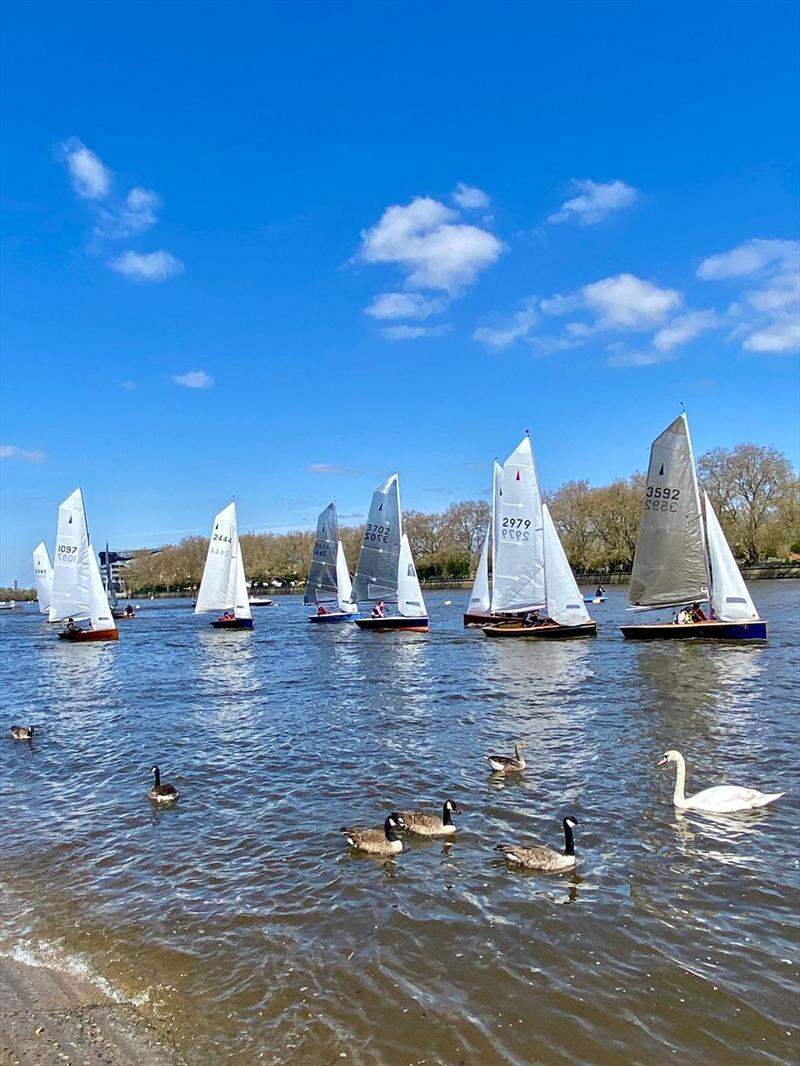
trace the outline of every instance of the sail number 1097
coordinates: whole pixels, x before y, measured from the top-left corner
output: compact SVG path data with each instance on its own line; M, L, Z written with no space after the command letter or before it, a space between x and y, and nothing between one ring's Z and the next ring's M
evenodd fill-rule
M645 510L677 512L678 508L676 502L680 495L680 488L646 486Z

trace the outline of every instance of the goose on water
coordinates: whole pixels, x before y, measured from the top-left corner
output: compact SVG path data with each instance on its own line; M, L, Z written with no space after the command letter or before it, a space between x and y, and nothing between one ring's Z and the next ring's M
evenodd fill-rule
M509 863L523 868L548 872L560 872L572 869L577 865L574 849L573 829L577 824L577 820L572 815L563 819L563 827L565 839L565 848L563 854L550 847L540 845L531 847L503 844L497 845L494 850L502 852Z
M161 781L160 769L158 765L154 765L151 769L154 779L154 783L148 794L149 799L159 804L166 804L175 802L179 797L179 793L176 787L172 784L167 782L163 783Z
M413 834L428 837L438 837L455 835L457 829L452 820L452 813L461 814L461 809L452 800L446 799L443 805L441 817L422 810L401 811L400 814L405 824L407 831Z
M352 848L369 854L389 856L400 853L403 849L403 845L395 830L407 828L402 816L397 812L392 812L386 818L382 829L366 827L344 827L339 831L344 834L348 843Z
M710 787L689 797L685 797L686 763L684 757L679 751L671 749L664 753L658 764L662 766L672 763L676 764L676 779L673 800L675 806L682 809L702 811L713 813L733 813L762 807L780 798L785 793L766 794L755 789L732 785L723 785Z
M35 726L29 726L11 725L11 735L14 740L22 740L29 741L33 739Z
M485 757L490 765L492 772L497 773L510 773L523 771L526 767L526 762L521 752L529 745L524 741L520 741L515 744L515 756L508 756L487 754Z

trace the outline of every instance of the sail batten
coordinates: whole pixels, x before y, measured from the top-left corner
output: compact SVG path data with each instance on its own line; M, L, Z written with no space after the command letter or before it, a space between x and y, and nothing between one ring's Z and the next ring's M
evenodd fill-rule
M696 474L687 419L683 413L652 443L646 484L644 504L630 587L630 603L632 607L655 609L708 599L710 583L703 525Z

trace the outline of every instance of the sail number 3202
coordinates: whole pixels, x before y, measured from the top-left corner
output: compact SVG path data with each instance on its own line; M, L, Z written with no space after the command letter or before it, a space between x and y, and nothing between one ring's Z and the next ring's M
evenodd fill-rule
M668 487L661 487L647 486L646 491L645 510L677 512L678 507L676 502L680 495L680 489Z

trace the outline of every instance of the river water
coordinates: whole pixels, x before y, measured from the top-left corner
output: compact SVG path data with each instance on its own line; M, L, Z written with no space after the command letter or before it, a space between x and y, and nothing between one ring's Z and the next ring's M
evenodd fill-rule
M487 639L460 626L466 592L430 593L431 634L371 635L350 626L310 626L296 597L256 611L254 633L218 633L178 601L146 602L115 645L64 646L31 609L0 615L0 676L4 698L0 756L4 797L0 810L0 952L68 969L82 969L135 1003L181 1046L191 1066L327 1066L657 1065L679 1061L728 1066L797 1062L798 799L798 615L800 583L775 581L752 586L772 635L767 647L625 643L619 633L627 589L611 588L607 604L590 609L601 625L598 639L542 645ZM353 856L336 830L347 824L379 824L390 809L439 805L449 795L464 809L456 843L412 842L395 862ZM671 800L674 770L655 767L667 747L682 749L689 762L689 791L726 781L788 793L774 808L724 819L675 812ZM560 818L576 815L577 873L551 876L509 871L492 847L501 841L537 840L562 846ZM528 740L529 770L516 780L493 780L481 755L488 750L510 751L517 738ZM182 792L175 809L154 811L146 796L153 761ZM34 744L11 742L7 728L16 721L40 726Z

